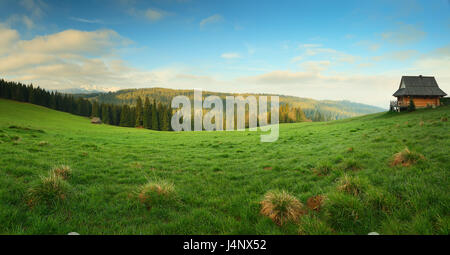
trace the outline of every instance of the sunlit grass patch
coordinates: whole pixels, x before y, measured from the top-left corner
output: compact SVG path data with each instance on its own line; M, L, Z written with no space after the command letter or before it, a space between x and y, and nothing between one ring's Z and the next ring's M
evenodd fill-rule
M275 191L270 191L265 194L264 198L261 202L261 214L268 217L273 221L280 226L290 221L297 222L302 215L306 213L306 211L302 203L294 196L290 194L283 190L273 190Z

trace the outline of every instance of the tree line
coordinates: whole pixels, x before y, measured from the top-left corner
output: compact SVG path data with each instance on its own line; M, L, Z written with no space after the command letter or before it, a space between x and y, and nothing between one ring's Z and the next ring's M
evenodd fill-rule
M162 102L170 99L168 97L158 101L152 100L148 96L144 96L144 102L139 94L134 104L125 104L103 103L91 98L84 98L80 96L70 94L60 93L56 91L48 91L39 87L34 87L33 84L27 85L17 82L7 81L0 79L0 98L8 99L40 105L52 109L86 117L97 117L101 119L103 123L113 125L125 127L140 127L148 129L164 131L171 131L171 127L170 123L173 114L173 110L170 105ZM279 123L293 123L297 122L308 121L303 110L298 107L291 107L287 104L281 104L279 114ZM248 107L246 107L246 127L248 127ZM268 115L270 123L270 111ZM223 122L225 124L225 115Z
M170 122L172 114L171 106L160 103L152 102L146 96L144 104L140 97L136 100L136 104L132 106L125 104L122 105L101 103L73 95L60 93L56 91L48 91L39 87L34 87L33 84L27 85L21 83L9 81L0 80L0 98L9 99L22 102L26 102L77 115L87 117L98 117L106 124L128 127L139 127L156 130L167 131L171 131Z

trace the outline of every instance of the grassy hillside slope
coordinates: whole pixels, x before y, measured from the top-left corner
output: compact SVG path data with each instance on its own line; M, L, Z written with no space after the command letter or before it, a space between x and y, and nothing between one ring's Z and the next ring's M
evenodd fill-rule
M446 120L450 113L449 107L405 113L381 113L333 122L284 124L280 126L280 139L274 143L260 143L260 132L154 132L149 130L90 124L88 119L28 104L0 99L0 234L64 234L74 231L84 234L352 234L365 234L374 231L384 234L448 234L450 221L449 165L450 129ZM298 222L279 226L260 214L260 202L268 190L284 189L306 204L308 197L319 195L326 197L320 211L310 211ZM73 170L73 175L68 180L70 191L63 201L51 206L38 204L31 207L26 203L30 189L57 164L68 164ZM136 191L148 180L163 179L175 184L176 199L166 203L156 203L150 210L140 203ZM425 156L410 166L390 166L392 156L406 147Z

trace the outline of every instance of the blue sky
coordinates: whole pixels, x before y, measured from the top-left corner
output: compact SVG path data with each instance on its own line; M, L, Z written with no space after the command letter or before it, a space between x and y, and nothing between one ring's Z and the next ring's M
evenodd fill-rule
M78 88L108 90L139 87L200 88L216 91L237 92L269 92L321 99L346 99L386 107L402 75L434 75L443 90L450 92L450 30L450 5L448 0L417 1L413 0L391 1L204 1L190 0L144 1L122 0L72 1L28 0L14 1L0 0L0 32L5 35L0 40L0 72L5 78L35 83L45 88L54 89Z

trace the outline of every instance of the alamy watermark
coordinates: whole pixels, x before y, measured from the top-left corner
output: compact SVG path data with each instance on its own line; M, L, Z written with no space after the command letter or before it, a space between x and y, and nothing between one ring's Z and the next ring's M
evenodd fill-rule
M212 95L207 96L203 102L202 89L194 89L194 107L192 111L191 100L186 96L177 96L173 98L171 105L172 109L178 109L171 119L171 126L174 131L192 131L192 113L194 116L193 131L224 131L224 104L225 106L225 130L230 131L234 130L243 131L246 129L246 107L248 104L248 130L255 131L260 130L268 134L261 134L261 142L274 142L278 140L279 134L279 96L270 96L270 124L269 122L268 105L267 96L259 96L259 108L256 96L248 96L245 98L241 96L226 96L225 100L225 104L220 97ZM211 109L204 114L204 110Z

